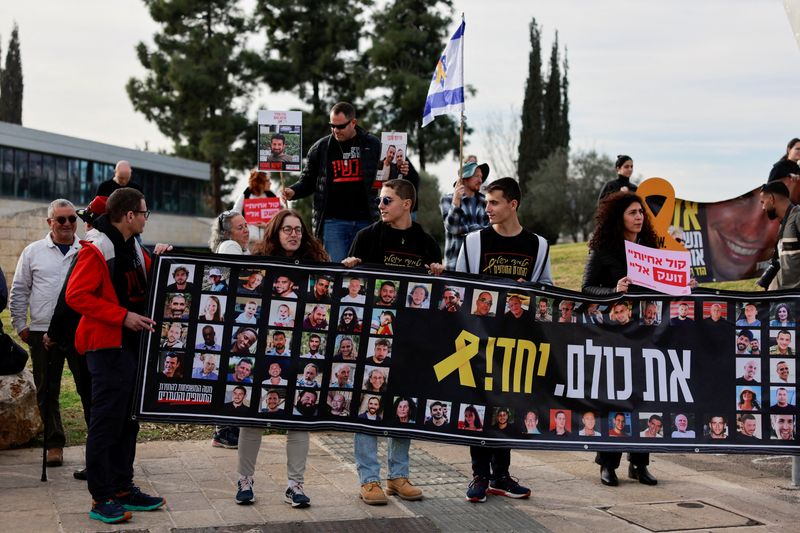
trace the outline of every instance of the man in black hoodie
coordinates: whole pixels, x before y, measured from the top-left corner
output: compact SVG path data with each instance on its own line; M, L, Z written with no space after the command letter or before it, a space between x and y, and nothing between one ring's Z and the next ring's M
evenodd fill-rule
M331 134L320 139L310 148L307 156L308 162L304 168L299 181L281 192L282 198L286 201L303 198L314 193L312 224L313 233L321 239L333 262L338 262L344 258L357 232L368 225L377 218L377 210L373 203L377 190L374 185L380 157L380 140L357 125L355 108L350 103L341 102L334 105L330 113Z

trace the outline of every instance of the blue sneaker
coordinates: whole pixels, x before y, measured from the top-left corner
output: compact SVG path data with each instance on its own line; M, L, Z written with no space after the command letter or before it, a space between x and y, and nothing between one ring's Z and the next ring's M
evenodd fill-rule
M304 508L310 506L310 498L304 494L304 492L302 484L296 484L292 487L291 485L286 491L284 497L284 501L289 504L294 508Z
M510 476L504 476L491 482L488 492L495 495L501 495L516 499L527 498L531 495L531 491L529 488L519 485L518 480Z
M250 476L241 476L237 483L237 492L235 498L236 503L242 505L254 503L255 499L253 489L254 479Z
M132 513L128 511L115 499L109 499L103 502L98 502L93 500L91 509L88 516L92 519L101 521L105 523L120 523L131 519Z
M475 476L471 483L469 485L466 496L466 500L473 503L480 503L485 502L487 498L486 496L489 485L488 479L482 476Z
M166 504L166 500L162 497L152 496L142 492L138 487L133 486L127 491L118 493L114 496L123 508L129 511L151 511L159 508Z

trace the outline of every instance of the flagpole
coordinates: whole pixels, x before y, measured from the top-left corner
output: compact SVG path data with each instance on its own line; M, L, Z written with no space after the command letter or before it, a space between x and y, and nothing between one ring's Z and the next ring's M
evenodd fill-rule
M459 151L459 159L460 163L459 178L463 178L463 173L464 159L463 155L464 133L464 113L463 109L464 107L462 104L460 115L460 128ZM462 59L461 63L462 73L462 81L463 79L463 59L464 47L461 48ZM462 25L465 21L464 12L462 12ZM463 81L462 84L463 87Z

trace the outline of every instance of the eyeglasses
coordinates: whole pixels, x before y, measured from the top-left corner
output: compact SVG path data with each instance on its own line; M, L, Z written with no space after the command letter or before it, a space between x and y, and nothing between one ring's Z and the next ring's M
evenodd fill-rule
M297 235L302 235L303 231L303 230L302 226L297 226L293 227L288 225L280 228L280 231L286 235L290 235L294 233L299 234Z
M329 123L329 127L332 129L342 130L349 126L351 123L351 121L348 121L342 124L337 124Z
M58 224L63 225L67 223L68 220L70 224L76 223L77 218L74 214L69 216L61 216L49 219L56 221Z
M376 205L380 205L381 203L385 206L389 205L393 202L394 198L387 196L383 196L385 197L379 197L375 198L375 201Z
M135 210L134 213L139 214L143 214L145 220L149 219L151 212L150 210L143 210L145 211L139 210Z

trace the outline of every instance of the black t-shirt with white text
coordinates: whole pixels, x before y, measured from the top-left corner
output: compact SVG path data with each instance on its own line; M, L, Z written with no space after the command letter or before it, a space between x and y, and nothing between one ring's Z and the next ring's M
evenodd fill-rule
M536 234L524 228L518 235L511 237L502 236L491 227L480 231L481 245L481 253L479 265L479 274L516 280L521 278L527 280L531 280L539 249L539 239Z
M379 221L358 232L354 240L348 256L357 257L365 263L378 264L401 267L422 269L426 264L435 263L440 263L442 259L441 251L435 240L423 230L419 224L413 222L410 228L402 230L392 228L387 224Z
M332 137L329 144L327 178L329 182L325 212L327 218L347 220L369 220L370 216L366 191L364 184L360 146L355 142L356 138L340 142Z

